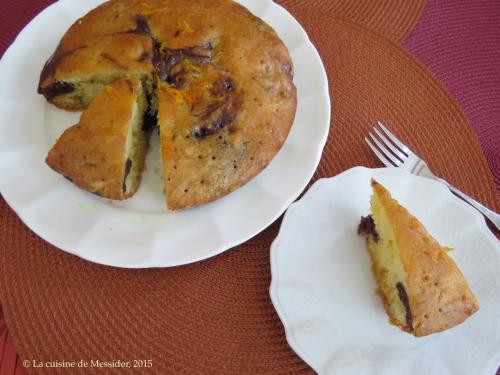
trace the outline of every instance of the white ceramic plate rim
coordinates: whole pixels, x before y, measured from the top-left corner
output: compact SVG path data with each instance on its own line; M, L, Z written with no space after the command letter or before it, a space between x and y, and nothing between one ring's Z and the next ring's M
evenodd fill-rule
M459 207L467 218L469 223L474 225L474 231L488 241L492 248L500 248L497 240L488 228L481 214L474 209L469 205L455 196L447 189L445 185L436 181L410 174L409 172L396 168L385 168L371 169L364 167L358 166L345 171L342 173L333 177L320 179L314 183L301 199L292 204L287 210L284 216L278 235L273 242L271 246L270 262L272 278L269 290L271 300L284 327L286 338L289 345L307 364L320 374L323 373L312 358L311 354L316 348L305 346L298 337L297 339L294 329L290 325L291 320L287 313L287 308L281 300L279 296L279 274L277 257L287 232L287 227L297 208L305 205L309 197L314 195L324 184L331 183L338 183L354 175L368 172L372 175L382 174L399 173L406 175L406 177L422 181L437 192L444 193L447 199L449 204ZM500 352L498 353L490 353L489 360L481 364L479 373L487 375L494 374L500 361Z
M43 220L33 218L33 208L25 207L17 188L9 179L17 178L16 172L23 164L10 166L8 160L14 160L15 152L2 150L2 144L0 140L0 191L8 204L31 230L51 244L70 253L93 262L106 265L129 268L143 268L176 266L202 260L211 257L242 243L256 235L276 220L304 189L317 167L328 135L330 120L330 103L326 73L318 53L300 24L283 8L270 0L238 0L275 28L284 40L287 36L280 34L279 30L289 30L298 41L296 45L291 46L287 44L293 57L294 51L301 51L301 56L309 58L312 70L307 72L296 69L299 65L294 57L299 107L301 103L301 92L305 89L299 86L305 81L305 74L319 85L309 89L303 101L314 100L317 104L314 109L322 120L315 126L310 139L311 144L303 145L307 151L306 161L299 165L295 172L282 177L291 183L286 192L270 192L276 200L271 208L261 207L260 218L250 225L245 224L244 233L233 234L224 232L225 228L215 228L222 232L211 238L212 243L206 245L200 242L200 246L192 250L195 255L191 255L189 250L171 260L165 252L169 250L162 242L161 249L145 253L143 257L134 255L130 260L106 253L106 247L118 247L121 243L114 243L102 227L83 224L77 229L84 242L87 235L94 237L92 244L102 246L102 251L89 251L88 239L86 247L75 241L70 246L61 237L63 233L52 230ZM34 33L47 18L48 14L60 12L64 5L67 12L72 12L71 5L78 3L74 0L62 0L51 5L37 16L23 29L9 49L5 53L0 62L0 76L7 77L8 70L16 63L15 56L21 53ZM307 124L299 123L296 118L289 137L282 149L268 167L255 179L239 190L257 188L261 188L254 180L264 181L270 174L278 172L277 163L287 162L284 157L278 158L281 153L290 154L292 133L301 131ZM12 128L8 128L7 108L12 105L6 95L7 89L0 86L0 137L19 137ZM163 220L164 216L173 214L139 214L127 212L122 215L139 223L145 216L147 220ZM66 182L53 184L51 191L40 191L40 194L49 195L58 189L57 194L72 196L82 191L67 191ZM106 209L111 219L102 220L114 222L121 219L116 212ZM204 210L214 209L218 202L207 205ZM183 246L194 246L185 241ZM73 18L84 14L71 14ZM159 240L155 237L152 247ZM156 229L155 236L162 235ZM100 237L99 241L95 243L95 237ZM298 76L303 74L303 80ZM104 1L94 0L99 3Z

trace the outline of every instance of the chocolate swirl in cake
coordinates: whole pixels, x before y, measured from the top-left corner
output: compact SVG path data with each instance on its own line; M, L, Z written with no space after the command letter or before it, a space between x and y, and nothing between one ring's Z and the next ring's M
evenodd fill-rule
M408 329L413 330L413 321L412 314L409 302L409 299L406 290L404 286L401 282L399 282L395 285L398 291L399 300L400 299L402 303L405 308L406 313L405 316L406 325Z
M376 229L372 214L367 216L366 217L362 217L358 226L358 228L357 233L361 235L371 236L375 242L379 242L380 237Z

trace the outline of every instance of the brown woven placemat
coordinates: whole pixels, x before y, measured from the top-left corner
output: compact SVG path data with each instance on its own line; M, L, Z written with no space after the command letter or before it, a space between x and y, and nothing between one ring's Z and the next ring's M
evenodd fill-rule
M413 0L409 1L393 0L378 0L374 1L360 0L276 0L276 2L284 6L296 15L305 14L321 14L329 16L334 15L346 18L377 32L387 38L397 42L402 42L416 24L426 4L426 0ZM327 33L328 29L322 32Z
M150 359L154 362L150 374L269 374L314 373L287 346L282 327L267 295L270 280L269 247L279 228L279 221L253 239L224 254L197 264L167 269L125 270L95 265L55 249L29 231L2 200L0 204L0 296L8 324L21 357L43 361L118 360ZM321 164L314 178L333 175L356 165L379 166L361 139L376 120L382 120L431 162L433 168L458 186L498 210L498 204L492 179L475 136L459 107L427 70L397 45L360 26L306 6L300 12L293 8L294 13L304 25L320 51L328 71L334 111L331 131ZM103 373L124 373L123 369L103 369ZM68 374L79 370L59 369L59 373ZM443 144L448 147L440 152Z

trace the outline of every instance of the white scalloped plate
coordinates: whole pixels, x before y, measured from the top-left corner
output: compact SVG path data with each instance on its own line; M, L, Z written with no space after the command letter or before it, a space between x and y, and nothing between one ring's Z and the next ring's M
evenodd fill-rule
M36 93L39 74L45 62L56 47L62 35L73 22L103 1L62 0L44 10L21 32L0 63L0 190L6 200L27 226L45 240L61 249L97 263L129 268L174 266L202 260L220 253L247 240L264 229L280 216L305 187L318 165L328 132L330 120L330 103L326 73L318 53L297 21L283 8L269 0L241 0L240 2L274 28L288 47L295 66L295 81L298 91L298 105L296 118L286 143L267 168L244 187L213 203L179 213L166 212L161 179L158 136L154 134L145 174L139 192L131 199L118 203L104 200L80 190L49 169L44 162L45 155L63 130L77 122L79 115L56 109Z
M447 375L494 374L500 361L500 244L490 232L480 214L452 194L440 183L412 175L400 169L369 169L357 167L332 178L317 181L300 201L296 202L287 210L278 236L272 245L271 256L272 281L269 294L284 325L288 342L298 355L320 374L343 374L411 375L434 374ZM357 235L357 226L361 216L369 213L370 179L373 177L386 186L395 198L408 208L443 246L452 246L455 250L450 254L465 275L480 304L480 310L462 324L445 332L417 339L389 324L380 299L374 292L375 282L372 276L369 256L364 247L364 240Z

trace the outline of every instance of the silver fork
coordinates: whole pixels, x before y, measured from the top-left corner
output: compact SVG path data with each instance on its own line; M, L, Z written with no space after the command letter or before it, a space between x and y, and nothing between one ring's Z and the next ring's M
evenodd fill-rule
M424 160L414 153L393 134L380 122L378 122L380 129L372 128L375 135L369 132L370 139L365 136L365 141L371 149L386 167L399 167L413 174L433 179L441 182L447 186L450 191L479 211L485 217L500 231L500 215L489 209L469 196L454 187L444 180L434 175Z

